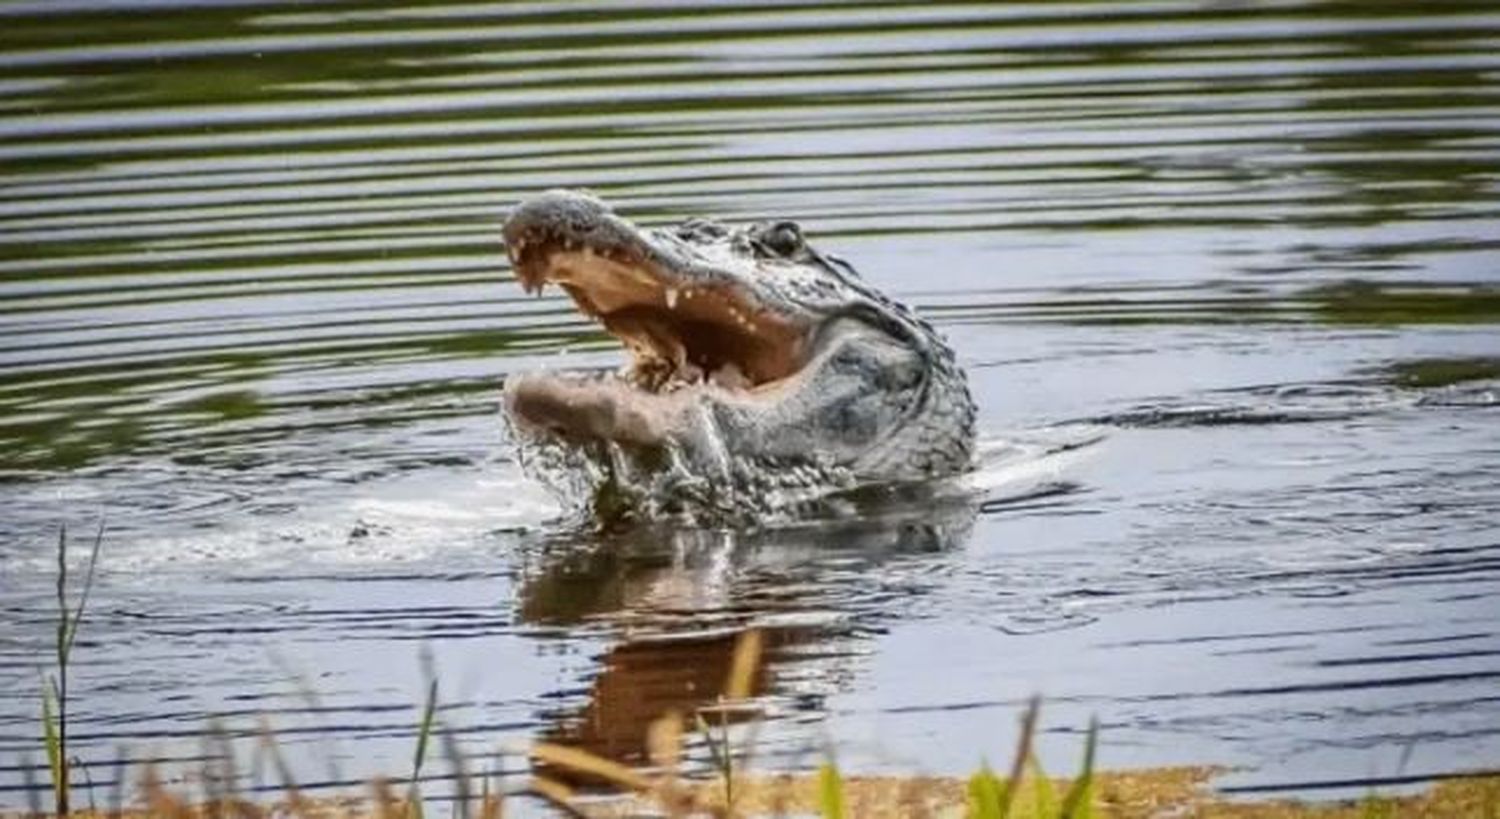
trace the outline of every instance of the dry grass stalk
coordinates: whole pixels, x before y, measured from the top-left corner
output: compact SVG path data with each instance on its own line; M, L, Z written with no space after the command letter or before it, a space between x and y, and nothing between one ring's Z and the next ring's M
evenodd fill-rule
M574 804L575 794L573 790L564 784L542 776L534 776L530 788L532 792L542 797L555 807L571 817L581 817L587 819L587 815L577 808Z
M531 754L534 759L546 764L569 769L604 779L627 791L642 792L652 789L653 782L642 774L621 764L579 749L548 743L539 743L532 747Z
M681 785L680 770L683 736L683 721L681 715L673 711L656 720L649 726L647 743L649 759L660 772L653 787L652 796L669 816L676 817L689 812L693 803L690 793Z
M760 629L751 629L744 632L736 642L729 674L724 687L724 697L730 701L740 701L752 696L755 679L760 667L764 638Z

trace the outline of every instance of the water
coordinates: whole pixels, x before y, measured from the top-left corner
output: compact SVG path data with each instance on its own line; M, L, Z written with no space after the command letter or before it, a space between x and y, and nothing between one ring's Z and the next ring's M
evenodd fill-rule
M37 763L38 666L48 662L56 527L71 525L79 561L98 519L108 524L100 578L75 652L73 742L104 799L119 746L177 776L218 753L205 728L227 732L247 771L264 718L303 783L327 788L407 771L424 686L424 645L441 682L441 717L464 749L516 774L525 743L550 736L628 758L661 708L696 708L723 677L735 631L755 623L769 634L760 765L807 766L832 742L849 770L954 773L1008 753L1017 709L1035 691L1047 697L1040 748L1050 770L1072 768L1090 715L1103 722L1102 765L1222 762L1225 788L1305 790L1493 767L1500 761L1500 332L1500 10L1487 4L1184 3L620 4L586 12L574 4L100 4L54 1L0 6L0 803L24 804L25 765ZM556 526L550 499L516 472L495 417L500 382L523 368L612 365L621 354L554 293L536 301L511 281L497 234L506 206L551 186L590 186L641 223L785 216L941 327L969 367L993 461L967 496L897 501L865 518L758 532L660 530L601 539Z

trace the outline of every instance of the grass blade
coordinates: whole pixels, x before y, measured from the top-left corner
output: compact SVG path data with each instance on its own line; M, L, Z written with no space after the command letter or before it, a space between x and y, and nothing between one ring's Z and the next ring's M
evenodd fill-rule
M408 815L415 819L423 819L423 806L419 787L420 774L425 758L433 727L437 696L438 682L435 676L430 680L422 718L420 723L416 747L414 752L412 772L408 788L407 803Z
M259 723L260 748L269 758L279 779L286 803L294 814L303 814L308 806L302 796L297 782L282 752L268 719L262 716Z
M1028 767L1032 780L1031 788L1034 813L1036 817L1052 817L1058 815L1059 811L1057 796L1053 784L1042 768L1034 753L1030 758Z
M434 679L430 681L424 707L423 715L419 727L418 737L413 759L413 781L417 778L424 763L434 721L438 682Z
M442 727L440 731L444 752L453 771L455 786L455 816L459 819L470 819L471 784L465 757L452 730Z
M541 776L535 776L531 784L531 790L569 817L580 817L588 819L587 815L578 809L572 802L574 795L573 790L561 783Z
M819 784L819 805L823 819L843 819L847 816L844 798L844 784L837 766L829 760L821 765L818 772Z
M481 778L480 819L501 819L504 812L504 790L499 778L502 766L499 762L498 754L490 761L488 770Z
M594 776L633 792L647 792L652 786L652 782L643 775L619 763L576 748L548 743L538 743L531 748L532 759L548 765Z
M1091 720L1086 742L1082 771L1072 784L1065 798L1059 815L1061 819L1092 819L1094 798L1094 771L1099 725L1097 717Z
M143 815L163 819L194 819L195 815L187 803L167 791L159 777L154 763L149 763L143 776L141 787L142 800L145 804Z
M650 761L659 771L654 784L655 799L670 818L691 813L692 799L678 784L682 751L684 725L681 715L675 711L668 711L665 715L653 721L648 728L647 748ZM699 715L700 727L703 723Z
M759 629L749 629L740 635L735 645L730 671L725 684L724 695L727 700L734 701L748 699L752 694L756 675L759 668L763 647L763 635Z
M724 795L726 809L732 812L734 804L734 774L732 750L728 733L727 713L720 710L721 736L716 739L709 724L700 713L695 714L696 723L710 751L715 767L724 783Z
M1027 761L1032 755L1032 747L1039 716L1041 697L1037 695L1031 698L1021 720L1021 727L1016 751L1012 761L1000 811L1001 819L1010 815L1014 800L1019 790L1019 784L1024 774Z
M97 806L95 798L95 789L91 774L81 758L76 756L71 758L69 768L70 771L74 769L78 770L83 777L86 788L86 793L88 797L88 813L92 815L97 814Z
M54 717L54 703L57 697L57 684L55 679L49 677L44 681L42 703L43 740L52 781L56 810L60 815L67 811L69 799L69 779L65 754Z
M1376 793L1372 791L1363 798L1360 803L1360 819L1396 819L1396 811L1394 803L1383 799Z
M55 647L59 667L66 667L67 660L65 651L66 637L69 631L69 610L66 599L67 577L67 529L65 524L59 527L59 538L57 552L56 598L60 618L57 628Z
M63 619L67 625L65 638L60 653L64 663L71 652L77 633L80 622L84 614L93 584L105 527L101 520L91 551L78 604L71 617L67 616L65 606Z
M995 775L988 762L984 762L979 770L970 777L967 788L969 805L968 814L973 819L999 819L1003 816L1004 806L1008 800L1008 783L1002 781Z
M651 762L663 770L666 776L675 776L681 760L683 727L680 715L675 711L670 711L652 722L648 729L648 739L647 746ZM702 723L699 715L700 727Z

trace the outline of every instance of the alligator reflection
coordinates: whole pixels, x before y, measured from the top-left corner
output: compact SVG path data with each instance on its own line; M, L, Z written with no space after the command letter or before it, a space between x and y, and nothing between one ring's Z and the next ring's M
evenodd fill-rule
M968 539L979 499L934 498L930 491L920 497L856 499L849 517L757 532L645 528L602 539L595 535L551 542L520 594L520 614L526 622L554 625L594 624L617 632L621 639L604 653L584 706L552 713L543 740L577 747L627 764L643 761L649 724L672 710L688 718L716 701L726 681L738 636L752 626L763 631L765 651L753 691L768 696L768 718L787 713L820 711L823 697L848 685L853 643L893 615L891 599L920 597L930 586L923 579Z

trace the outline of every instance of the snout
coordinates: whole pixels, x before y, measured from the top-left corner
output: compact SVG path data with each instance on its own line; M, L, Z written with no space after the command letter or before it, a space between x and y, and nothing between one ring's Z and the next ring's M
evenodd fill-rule
M553 189L526 200L513 209L506 220L502 230L505 241L510 246L544 236L582 238L594 233L616 218L607 204L588 192L568 189Z

